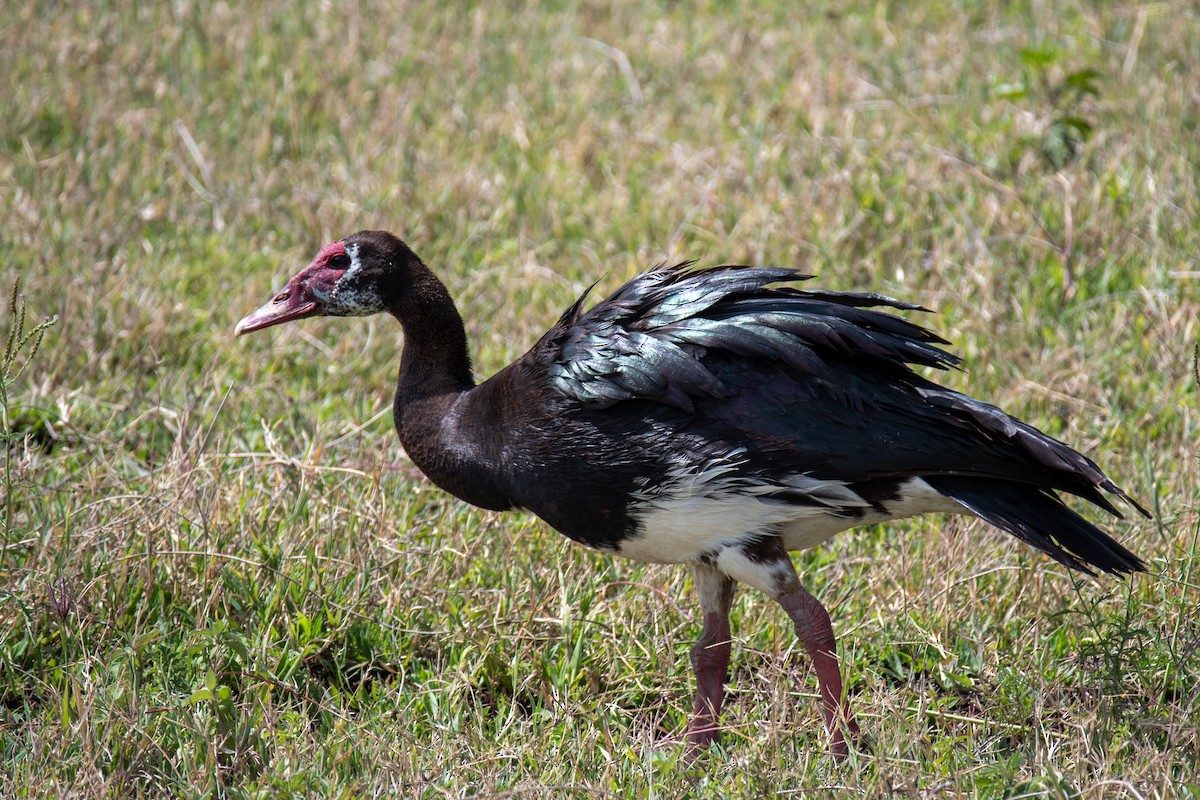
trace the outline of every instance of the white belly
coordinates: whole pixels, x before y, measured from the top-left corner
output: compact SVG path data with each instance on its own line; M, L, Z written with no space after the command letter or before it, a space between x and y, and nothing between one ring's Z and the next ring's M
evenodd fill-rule
M630 511L639 525L639 533L620 542L619 554L635 560L663 563L694 563L715 559L722 551L756 536L779 535L788 551L802 550L821 544L843 529L933 512L969 513L962 505L944 496L917 477L900 485L897 498L883 502L883 513L839 482L817 480L805 475L796 475L777 482L756 481L735 475L736 462L730 459L672 476L653 493L643 496ZM809 503L792 503L765 496L783 490L804 495Z

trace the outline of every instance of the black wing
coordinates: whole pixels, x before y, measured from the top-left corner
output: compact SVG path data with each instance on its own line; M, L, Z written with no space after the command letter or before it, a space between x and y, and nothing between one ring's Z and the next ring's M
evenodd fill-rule
M961 360L937 346L947 342L925 328L877 308L925 310L881 295L805 290L774 285L809 279L793 270L726 266L700 270L684 264L644 272L584 314L581 297L527 356L543 368L553 390L585 413L668 416L707 439L750 448L750 463L764 475L802 472L821 478L852 483L874 479L921 477L980 516L1073 567L1087 569L1080 559L1104 570L1120 572L1143 568L1135 556L1062 504L1054 490L1071 492L1120 517L1103 489L1147 513L1089 459L1061 442L987 404L939 386L913 371L912 367L955 368Z

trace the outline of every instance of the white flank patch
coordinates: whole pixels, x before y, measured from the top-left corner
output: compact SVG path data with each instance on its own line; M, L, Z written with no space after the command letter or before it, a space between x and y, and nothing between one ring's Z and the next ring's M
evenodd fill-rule
M920 478L910 478L898 487L899 498L882 502L886 514L869 507L862 517L819 516L797 521L781 526L785 548L790 551L799 551L821 544L837 533L852 527L896 520L928 513L971 513L959 503L941 494Z
M765 563L753 560L739 547L727 547L717 556L716 565L720 571L737 581L758 589L772 597L778 596L781 590L793 588L797 579L795 570L790 560L783 560Z
M695 563L704 555L712 556L729 546L738 544L750 536L792 527L805 521L825 518L845 507L865 507L867 503L839 482L818 480L804 475L792 475L784 482L769 482L738 474L745 461L745 449L739 449L701 465L682 464L670 470L666 480L653 491L637 493L630 513L639 523L639 534L620 542L620 555L637 560L662 563ZM783 490L804 493L821 506L795 505L762 496ZM844 518L838 530L847 526Z
M910 479L900 486L900 496L898 500L886 502L891 518L901 518L926 513L971 513L961 504L937 491L924 480L918 477Z
M639 523L639 533L620 542L620 555L636 560L660 563L698 563L702 556L715 557L719 568L734 578L755 586L775 580L772 569L754 563L741 554L739 546L753 535L781 534L786 550L800 550L815 546L847 528L933 512L967 513L962 506L940 494L921 479L912 479L901 485L898 499L885 502L886 513L880 513L843 483L796 474L775 483L738 473L745 463L745 451L740 449L700 465L681 465L669 471L666 481L652 491L637 493L630 514ZM781 491L804 493L814 505L796 504L764 496ZM845 513L851 509L864 511L862 515Z

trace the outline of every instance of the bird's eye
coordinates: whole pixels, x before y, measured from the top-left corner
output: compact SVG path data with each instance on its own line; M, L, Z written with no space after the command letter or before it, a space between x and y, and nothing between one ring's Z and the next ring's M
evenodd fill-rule
M348 255L342 253L332 257L329 262L329 266L336 269L348 269L351 264L351 260Z

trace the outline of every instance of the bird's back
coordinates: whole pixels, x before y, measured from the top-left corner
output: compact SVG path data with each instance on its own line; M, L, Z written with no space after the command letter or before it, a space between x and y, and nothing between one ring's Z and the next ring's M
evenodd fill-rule
M513 505L525 506L577 541L649 560L693 560L711 539L800 530L790 540L803 547L851 525L938 510L971 510L1075 567L1081 563L1043 535L1030 535L1028 523L1006 525L1010 505L1056 497L1054 490L1070 492L1117 513L1100 489L1128 499L1088 458L994 407L938 386L911 368L954 368L960 360L938 346L946 342L921 326L878 309L916 310L920 308L879 295L800 290L775 284L807 279L791 270L735 267L694 270L687 264L647 271L585 313L582 297L526 355L472 392L476 417L489 416L489 436L499 437L494 459ZM1122 556L1098 566L1120 570L1132 563ZM985 490L998 481L1004 501Z

